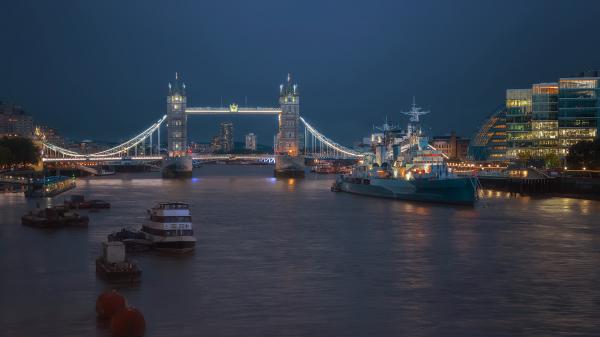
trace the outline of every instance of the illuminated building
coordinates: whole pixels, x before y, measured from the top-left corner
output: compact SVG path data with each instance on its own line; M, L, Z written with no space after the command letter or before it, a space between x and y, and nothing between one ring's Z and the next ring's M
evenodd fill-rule
M233 127L233 123L231 122L222 122L220 125L220 132L221 150L226 153L231 153L234 149Z
M482 125L469 144L468 155L469 158L476 161L483 161L502 162L506 160L506 153L507 149L506 142L506 112L503 107L492 114Z
M254 133L250 133L245 136L245 149L255 151L257 147L256 144L256 136Z
M504 159L511 160L518 159L520 153L524 154L531 158L542 159L554 153L560 157L567 155L569 147L581 141L592 141L598 136L600 125L600 71L591 71L572 77L559 79L559 83L544 83L534 84L531 89L509 89L506 93L506 106L503 110L498 112L485 122L470 144L469 155L471 159L483 161L490 160L500 160L503 156L500 150L504 149ZM505 125L502 127L501 116L505 112ZM498 128L505 127L505 132ZM501 139L504 132L506 139ZM493 151L494 146L497 151Z
M222 151L222 146L221 137L219 136L214 136L211 142L211 146L210 147L212 152L218 152Z
M526 152L532 147L531 131L532 109L532 89L508 89L506 92L506 135L507 149L506 154L508 159L513 159L517 158L518 154Z
M41 134L43 134L44 139L49 143L60 146L65 146L66 142L64 138L58 133L56 129L43 125L41 125L37 127L37 128Z
M7 104L0 102L0 137L5 136L18 136L32 138L34 133L33 120L31 116L26 114L22 107L11 104Z
M535 158L543 158L549 154L560 155L559 149L558 113L558 103L559 87L557 83L542 83L538 84L534 84L532 90L532 110L531 133L531 142L530 155Z
M458 160L462 161L466 159L468 151L469 143L469 139L465 139L458 136L452 130L451 135L447 136L434 136L430 142L431 145L438 150L442 151L442 153L452 160Z
M579 77L565 78L560 78L559 83L558 116L559 137L560 151L564 156L567 152L569 147L581 141L592 141L597 137L600 125L600 72L596 71L595 72L585 73Z

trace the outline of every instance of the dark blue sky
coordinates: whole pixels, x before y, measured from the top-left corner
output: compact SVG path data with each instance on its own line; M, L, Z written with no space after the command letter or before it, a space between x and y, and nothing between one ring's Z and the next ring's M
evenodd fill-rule
M347 144L369 133L373 123L380 123L386 117L407 122L398 112L409 108L413 94L420 105L433 112L424 119L435 133L442 134L454 130L468 137L484 118L503 102L504 90L510 87L526 87L535 82L552 81L584 70L600 68L600 49L598 23L600 1L495 1L491 0L387 1L84 1L19 1L2 1L0 8L0 100L21 104L37 119L59 129L64 135L76 138L119 140L136 133L165 113L167 84L177 70L188 86L188 105L203 106L235 101L243 104L246 95L250 105L276 105L278 86L290 71L298 82L301 93L301 114L331 138ZM270 144L276 128L274 117L234 118L237 139L250 130L258 133L260 143ZM194 116L190 118L190 139L207 140L216 132L219 119Z

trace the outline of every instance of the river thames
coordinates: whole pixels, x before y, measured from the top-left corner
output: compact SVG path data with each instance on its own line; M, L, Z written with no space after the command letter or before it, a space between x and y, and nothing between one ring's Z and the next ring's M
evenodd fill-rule
M181 257L150 252L131 255L144 271L139 286L117 288L146 318L148 336L600 336L600 201L559 198L533 198L486 191L485 198L472 208L396 201L329 192L333 176L308 176L304 179L272 179L272 166L204 166L194 171L194 178L186 180L162 180L157 173L129 174L78 180L78 188L50 200L56 205L73 193L112 202L112 209L91 214L88 229L41 230L20 225L20 215L36 207L36 200L28 200L20 194L0 194L0 246L0 336L110 336L109 331L95 320L95 300L102 291L113 288L96 277L94 261L101 253L101 243L111 231L144 221L146 209L161 201L181 201L191 203L197 247L195 253Z

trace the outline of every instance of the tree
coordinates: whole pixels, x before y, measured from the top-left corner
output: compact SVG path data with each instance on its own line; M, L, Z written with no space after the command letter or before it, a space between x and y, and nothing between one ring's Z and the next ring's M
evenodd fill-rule
M0 146L0 165L7 166L11 164L11 160L12 154L9 148L8 148L4 146Z
M560 158L554 153L548 153L548 154L544 156L544 161L546 168L556 168L560 167Z
M528 151L521 151L517 153L517 157L518 161L525 165L527 164L532 157L530 152Z
M19 165L36 164L40 159L40 152L31 139L19 137L3 137L0 141L0 152L0 160L3 165Z
M600 169L600 138L596 138L593 142L585 141L581 141L577 143L570 147L566 160L568 168L573 169L583 169L584 167L590 169Z

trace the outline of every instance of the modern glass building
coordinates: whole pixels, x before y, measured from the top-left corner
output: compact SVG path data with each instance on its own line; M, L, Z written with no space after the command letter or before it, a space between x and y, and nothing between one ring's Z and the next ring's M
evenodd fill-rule
M506 161L507 144L506 135L506 112L504 108L500 108L489 117L481 127L472 139L469 145L468 156L471 159L477 161L484 161L501 162Z
M469 155L471 159L481 161L506 160L517 160L520 153L535 159L545 159L548 155L555 154L561 157L567 156L569 147L581 141L592 141L600 135L600 71L591 71L572 77L559 79L558 83L542 83L534 84L531 89L507 89L505 108L492 115L483 125L470 144Z
M550 154L559 155L558 119L558 105L559 87L558 83L542 83L538 84L534 84L532 90L532 109L531 132L531 147L529 150L530 155L535 158L543 158Z
M526 152L532 147L531 131L532 109L532 89L508 89L506 92L506 134L507 148L506 155L508 159L516 159L519 153Z
M581 141L593 141L598 135L600 124L600 78L598 72L594 72L595 77L583 77L561 78L559 82L558 116L559 138L559 143L561 154L566 155L569 147Z

